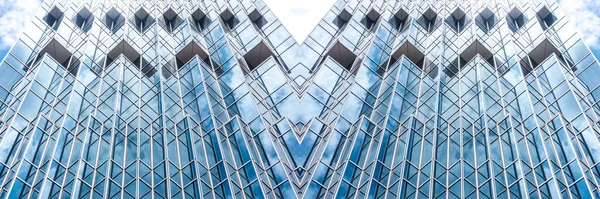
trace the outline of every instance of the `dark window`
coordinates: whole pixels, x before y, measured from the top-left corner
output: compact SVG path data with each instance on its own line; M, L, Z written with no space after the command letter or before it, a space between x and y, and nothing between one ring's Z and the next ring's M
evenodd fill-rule
M106 61L106 67L110 67L109 66L122 55L134 65L137 66L140 71L147 77L151 77L155 74L156 70L151 64L151 63L144 59L141 54L137 51L127 42L123 40L117 45L107 54Z
M396 62L403 57L407 58L409 60L414 64L421 68L422 68L424 64L425 56L422 52L411 43L407 41L406 41L401 45L392 53L391 58L390 65L392 65Z
M185 65L191 60L197 56L204 64L210 66L210 60L206 50L199 45L196 41L192 41L178 52L173 59L169 60L162 68L162 74L164 78L168 78L172 76L175 72Z
M480 42L476 40L460 54L461 63L460 66L462 67L474 59L476 55L482 56L483 60L484 60L492 66L494 65L494 60L493 53Z
M176 55L176 64L178 69L189 62L191 59L197 56L203 61L204 61L206 65L209 65L209 57L207 51L200 46L197 42L193 41L179 51Z
M106 27L114 34L115 33L124 25L125 21L125 17L119 12L114 8L113 8L109 10L104 17L103 22Z
M260 29L261 28L265 25L268 23L266 22L268 22L258 10L254 9L248 16L250 21L255 25L256 25L256 27Z
M430 8L426 11L426 12L422 14L418 21L425 30L429 33L433 32L438 26L439 25L438 14Z
M365 27L367 29L372 29L373 27L377 22L381 15L376 11L373 9L371 9L365 16L361 21L361 22Z
M564 60L561 52L547 39L546 39L539 44L524 58L520 61L522 70L524 75L525 76L538 67L542 63L552 55L556 54L560 61Z
M177 13L171 8L170 8L162 14L162 17L160 21L161 26L168 32L171 33L173 33L183 21L181 17L179 17Z
M463 31L468 24L470 23L470 19L467 17L466 13L459 8L457 8L451 15L447 17L445 21L454 31L459 33Z
M146 31L147 29L153 25L155 21L145 9L141 8L134 14L134 15L131 21L132 24L138 32L142 33Z
M352 16L352 14L345 9L344 9L334 18L333 23L334 24L340 29L344 27L350 20Z
M524 13L519 10L519 9L515 7L509 12L506 18L507 20L508 25L512 32L515 32L522 28L527 22L528 20Z
M91 28L93 24L94 17L92 13L86 8L84 7L76 14L72 20L78 28L79 28L85 32L88 32Z
M54 7L51 11L47 13L43 19L49 27L50 27L55 30L57 30L61 22L64 15L64 14L61 10L56 7Z
M390 66L394 64L403 57L411 62L419 68L424 72L428 74L428 77L433 78L437 77L437 65L433 62L426 58L425 54L421 51L409 41L404 41L404 43L394 50L391 56L390 62ZM384 72L388 70L388 68L383 69L378 69L378 74L383 75Z
M352 71L353 68L355 68L354 66L358 57L357 56L354 52L349 49L344 45L341 42L337 41L328 51L326 55L326 57L330 57L336 62L342 66L342 67L348 71Z
M552 26L555 22L556 22L557 18L547 7L544 7L537 12L537 17L539 22L542 27L543 30L545 30Z
M400 9L394 14L390 21L391 24L397 31L402 32L408 28L410 24L410 16L404 9Z
M235 28L240 21L237 18L228 8L221 12L220 17L223 22L229 30L231 30Z
M248 72L250 72L257 68L259 66L264 62L270 57L276 58L275 57L275 55L269 46L263 41L261 41L255 46L246 53L243 55L244 62L248 69Z
M80 62L77 58L73 57L73 54L66 48L56 40L53 39L39 52L36 60L40 60L42 56L46 54L51 57L62 66L69 71L72 75L76 75Z
M488 8L485 8L484 10L479 13L479 14L475 19L475 23L483 32L488 33L489 33L490 30L494 28L494 27L497 23L497 19L495 14Z
M192 29L193 29L198 32L200 32L206 28L210 23L210 19L209 18L202 10L198 9L192 13L189 19L191 24Z
M459 57L452 62L444 69L444 73L450 77L453 77L461 70L478 55L484 60L492 67L494 67L494 58L493 53L480 42L476 39L472 44L465 49L459 56ZM501 71L498 72L502 73Z

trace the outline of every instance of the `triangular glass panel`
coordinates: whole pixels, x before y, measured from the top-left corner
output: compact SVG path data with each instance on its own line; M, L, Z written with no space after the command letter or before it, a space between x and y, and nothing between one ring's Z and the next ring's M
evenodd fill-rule
M305 124L301 121L300 121L296 123L295 126L297 129L297 130L302 131L304 128Z
M302 177L304 174L304 173L306 170L300 167L295 170L296 174L298 177Z
M155 75L157 71L156 69L152 64L152 63L147 61L147 60L142 57L141 62L142 66L141 64L140 70L143 75L149 78L150 78Z
M64 15L64 14L59 8L55 7L51 10L45 15L43 19L46 24L50 27L55 30L57 30L61 22Z
M160 20L160 24L167 32L172 33L176 30L183 21L181 17L171 8L170 8L162 14L162 18Z
M515 7L509 12L506 18L508 25L512 32L515 32L522 28L528 21L528 19L522 11Z
M113 34L117 32L123 26L125 22L125 18L119 11L114 8L113 8L109 10L104 17L103 22L104 24Z
M144 8L140 8L134 15L131 19L130 22L138 32L143 33L155 23L155 20Z
M93 24L94 17L92 13L85 7L83 7L74 17L72 20L78 28L80 28L82 31L87 32L90 30Z
M543 30L545 30L552 26L557 20L557 17L546 7L542 7L537 13L537 18Z
M435 11L430 8L426 10L418 20L419 24L429 33L433 32L438 26L439 24L438 15Z
M485 8L485 9L481 11L477 17L475 19L475 23L483 32L487 33L494 28L498 21L496 15L489 8Z
M459 8L457 8L454 12L447 17L445 21L449 26L451 28L456 32L458 33L462 32L465 28L470 22L470 20L464 11L463 11Z

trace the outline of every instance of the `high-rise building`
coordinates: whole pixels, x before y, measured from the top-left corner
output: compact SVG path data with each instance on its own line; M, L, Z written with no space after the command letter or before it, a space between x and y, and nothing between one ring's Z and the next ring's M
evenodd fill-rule
M392 0L384 1L338 0L306 40L299 45L262 0L215 0L207 1L169 0L49 0L43 4L16 44L0 65L0 199L35 198L421 198L600 198L600 66L554 0Z

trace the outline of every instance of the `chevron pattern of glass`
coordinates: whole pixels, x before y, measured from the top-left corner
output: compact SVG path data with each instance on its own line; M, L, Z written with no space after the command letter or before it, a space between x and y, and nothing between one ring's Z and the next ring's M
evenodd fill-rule
M0 67L0 198L420 198L600 198L600 66L553 0L452 0L440 1L410 0L338 0L302 45L298 45L262 0L166 1L124 0L63 0L45 2Z

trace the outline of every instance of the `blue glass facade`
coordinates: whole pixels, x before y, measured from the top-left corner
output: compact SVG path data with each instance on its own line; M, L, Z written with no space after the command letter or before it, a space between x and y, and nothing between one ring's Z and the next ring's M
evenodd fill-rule
M0 65L0 198L379 198L600 198L600 66L553 0L507 0L385 1L338 0L303 44L298 44L261 0L170 1L62 0L45 2L10 53Z

